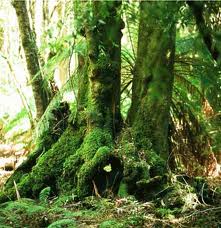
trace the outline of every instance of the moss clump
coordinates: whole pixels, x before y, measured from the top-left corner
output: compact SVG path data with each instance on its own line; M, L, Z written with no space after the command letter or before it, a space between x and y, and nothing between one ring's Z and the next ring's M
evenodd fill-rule
M120 184L119 189L117 195L122 198L127 197L129 195L128 192L128 185L122 181Z
M121 184L121 188L123 186L125 195L132 194L137 191L137 189L136 182L142 179L149 179L149 167L150 167L146 160L146 153L143 151L139 151L136 146L134 142L134 139L132 135L131 129L127 128L128 129L123 129L122 133L118 139L117 146L117 150L123 162L124 168L124 177Z
M115 161L117 164L117 158L114 157L112 153L112 149L106 146L103 146L98 149L95 155L92 160L87 161L80 169L78 175L78 180L77 189L78 195L86 195L90 192L92 192L94 185L93 187L92 182L93 180L100 193L101 193L105 191L108 187L114 187L112 186L108 186L111 184L106 180L109 179L110 183L112 180L110 179L114 178L118 179L119 177L116 172L119 170L119 173L122 173L120 161L116 166ZM110 173L105 171L104 168L107 164L111 165L112 169ZM111 177L111 175L115 175L116 173L116 176Z
M22 197L32 197L37 198L41 190L46 187L51 187L51 194L55 195L59 193L58 181L62 174L63 170L63 164L66 158L67 157L75 153L80 146L82 141L84 129L79 129L75 130L71 127L68 127L59 139L53 146L52 148L39 157L37 164L35 165L30 173L22 177L18 183L17 182L18 189ZM6 185L5 194L9 196L9 198L15 198L15 191L12 189L15 187ZM13 179L10 180L13 182Z
M163 159L157 154L152 150L149 150L147 154L147 161L150 166L150 171L149 169L150 177L151 177L160 176L158 175L163 176L166 172L166 161Z
M63 133L68 126L68 117L70 114L69 107L67 103L65 102L61 102L62 96L58 95L52 101L49 105L44 114L38 123L35 135L36 135L36 145L45 148L46 152L59 138Z
M122 173L122 167L120 161L117 157L113 152L114 145L113 144L112 134L108 130L95 127L86 136L81 146L77 151L76 154L72 155L66 159L64 166L64 170L63 183L66 187L66 188L76 186L75 193L80 197L90 195L94 189L94 182L98 189L102 192L109 185L105 179L106 178L115 185L111 179L114 178L114 175L119 176L115 178L118 179L121 175L116 172ZM113 169L110 173L105 173L103 168L110 163ZM105 183L101 184L102 180ZM100 181L97 180L100 178Z
M61 97L56 97L50 104L38 124L35 137L36 139L36 145L34 150L30 153L28 157L16 170L8 180L5 185L4 192L0 194L0 202L4 202L7 198L11 199L15 199L14 181L18 184L19 188L25 196L31 196L30 191L31 193L31 185L27 183L32 183L33 177L29 174L32 172L32 168L36 165L38 157L43 155L45 152L50 153L48 151L51 147L58 139L66 129L68 124L69 108L67 103L61 101Z
M154 177L164 176L166 164L164 160L157 154L151 149L151 144L149 140L145 137L145 143L141 142L144 147L139 147L139 142L138 140L138 145L136 139L139 135L134 135L134 129L127 128L123 129L117 143L118 148L117 149L123 161L124 167L124 177L121 184L121 190L122 190L119 194L127 195L134 194L138 198L149 196L147 195L153 196L155 195L151 193L155 190L150 188L146 189L147 188L143 186L149 185L150 180L152 183ZM163 188L164 181L159 185ZM144 137L142 137L140 140L144 140Z
M62 174L63 170L63 164L66 158L67 157L76 152L82 142L83 133L83 129L74 130L70 127L66 129L66 130L59 139L53 146L52 148L40 157L36 165L33 169L31 175L33 178L32 189L34 196L38 195L39 191L45 187L50 186L54 194L57 194L59 190L57 187L57 182Z

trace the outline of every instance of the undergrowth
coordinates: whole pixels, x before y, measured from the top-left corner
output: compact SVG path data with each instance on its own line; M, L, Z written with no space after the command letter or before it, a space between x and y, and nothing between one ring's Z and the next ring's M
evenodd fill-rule
M221 223L221 217L220 196L215 198L219 201L204 202L197 193L194 193L194 189L177 181L175 186L169 190L167 194L163 197L156 198L156 200L147 202L137 201L132 195L124 198L117 197L113 198L100 198L93 196L87 197L79 201L75 195L65 195L54 198L50 198L50 193L51 189L47 187L40 192L38 201L24 198L16 201L10 201L0 205L0 228L12 227L21 228L28 227L41 228L45 227L52 228L68 227L72 228L77 227L97 227L102 228L115 227L115 228L136 227L220 227Z

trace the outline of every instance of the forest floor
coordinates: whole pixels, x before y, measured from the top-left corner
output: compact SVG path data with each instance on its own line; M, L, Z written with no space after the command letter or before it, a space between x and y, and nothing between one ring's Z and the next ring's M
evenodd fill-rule
M35 201L30 199L22 199L5 203L0 206L0 228L7 228L12 227L21 228L28 227L37 228L41 228L45 227L52 228L58 228L67 227L71 228L78 227L82 228L93 227L105 228L148 227L200 227L210 228L221 227L221 206L216 206L216 207L204 204L197 204L194 209L188 210L176 208L170 209L157 205L152 202L138 202L133 197L109 199L97 198L93 196L85 198L83 201L76 201L73 196L65 196L53 199L47 199L43 193L39 200Z
M183 185L183 189L186 189L187 191L182 192L182 185L178 192L179 196L176 193L169 198L159 198L153 201L142 202L136 200L132 195L125 198L100 198L96 196L90 196L80 201L73 195L54 198L49 197L50 193L50 188L43 189L39 196L38 200L22 198L16 201L10 201L0 205L0 228L41 228L45 227L52 228L60 228L67 227L72 228L76 227L83 228L91 227L107 228L152 227L156 228L165 227L188 227L217 228L221 227L221 197L219 196L219 201L215 203L207 203L208 199L206 195L206 189L202 189L202 195L198 197L191 191L188 185ZM221 186L221 178L209 179L211 187L214 191ZM2 170L1 172L5 172L5 178L14 171L6 171ZM181 200L183 205L176 205Z

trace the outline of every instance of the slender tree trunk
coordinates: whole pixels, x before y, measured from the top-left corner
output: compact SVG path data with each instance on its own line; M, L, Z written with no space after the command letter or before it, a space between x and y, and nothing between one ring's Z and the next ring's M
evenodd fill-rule
M30 24L25 0L15 0L11 2L13 3L12 4L15 9L18 20L20 35L25 54L27 66L30 76L32 87L37 113L37 119L41 119L40 118L43 114L48 104L48 95L46 83L43 82L43 78L41 74L38 56L36 43L32 32L30 26Z
M31 29L33 33L34 37L34 39L38 38L36 37L37 33L36 35L35 22L35 15L36 1L34 0L29 0L29 5L28 3L29 7L28 6L31 18Z
M204 6L204 2L198 1L187 1L187 3L191 9L195 18L196 22L196 24L201 35L205 44L213 59L220 64L220 48L217 44L216 40L212 33L212 29L208 26L204 18L203 14Z
M165 159L168 157L168 138L169 112L171 103L173 84L173 70L175 46L175 23L174 18L175 10L174 3L164 2L152 2L146 1L140 3L140 18L138 42L137 59L135 69L135 73L133 81L132 94L132 103L129 116L134 130L135 138L138 148L148 149L153 148L158 155Z

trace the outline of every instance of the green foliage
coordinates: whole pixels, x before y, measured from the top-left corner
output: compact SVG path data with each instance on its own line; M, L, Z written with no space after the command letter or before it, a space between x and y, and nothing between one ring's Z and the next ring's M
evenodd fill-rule
M109 220L102 222L99 226L99 228L113 228L111 227L121 228L125 227L124 224L120 223L115 220Z
M12 118L14 119L12 119L5 125L3 129L5 133L6 132L7 132L11 130L12 130L12 129L20 124L21 124L21 123L24 118L28 118L28 113L26 109L24 108L23 108Z
M64 227L68 228L72 228L77 227L76 224L75 220L71 219L62 219L58 220L49 225L48 228L64 228Z
M60 107L64 91L80 91L79 82L82 76L77 70L74 80L70 80L64 88L56 96L47 109L38 126L36 137L37 147L41 148L37 162L33 167L29 167L31 171L27 174L21 173L15 175L19 180L18 187L24 196L38 197L42 205L47 204L49 195L55 195L63 193L73 193L79 196L85 196L91 194L97 187L92 185L92 181L100 171L110 172L114 169L109 161L111 155L121 159L124 167L124 176L118 193L121 198L131 194L144 197L140 191L143 186L150 186L151 182L164 175L167 160L162 158L157 151L153 151L152 129L143 126L150 123L153 112L160 115L160 109L144 110L136 120L133 126L126 126L117 139L116 146L112 135L112 131L106 128L112 120L110 116L100 121L101 117L97 110L98 106L105 106L106 96L98 105L95 100L88 102L87 98L83 103L83 107L78 118L79 123L75 122L76 118L77 102L72 103L72 116L67 120L69 114L66 115ZM185 167L192 175L198 168L198 162L203 168L204 162L200 163L211 150L210 142L213 142L212 149L218 152L221 147L220 142L220 87L221 83L219 66L214 63L201 37L195 28L192 17L187 19L191 13L183 2L180 9L177 30L174 75L173 103L171 109L170 137L171 153L175 157L174 162L180 162L180 168ZM50 53L50 57L41 69L47 75L46 80L51 79L56 66L64 60L70 59L74 53L84 56L88 55L87 51L88 45L84 37L86 32L97 31L101 33L111 16L110 7L114 2L100 2L96 17L92 8L93 2L89 1L85 2L75 1L74 4L77 10L75 13L77 17L74 35L70 34L58 38L53 36L53 29L49 29L48 33L49 39L42 47L42 53L47 49ZM125 121L127 118L128 110L131 103L131 97L132 83L136 81L134 69L136 60L139 13L138 2L131 2L123 1L122 11L124 15L125 23L124 38L121 53L122 66L121 73L122 78L121 93L121 111ZM171 219L175 214L174 208L178 207L184 210L193 209L196 205L196 195L192 190L188 192L181 186L173 188L163 199L165 207L161 208L157 212L161 218ZM103 80L108 82L112 75L108 75L110 66L115 66L115 62L110 63L111 58L103 41L97 45L99 55L93 67L91 65L85 70L88 74L96 68L101 68L108 74ZM74 220L68 217L74 214L64 214L65 210L58 208L74 202L73 196L64 196L51 211L65 215L65 219L59 219L48 227L56 227L69 226ZM120 226L124 224L131 226L143 226L143 216L128 216L126 223L122 223L113 218L101 223L100 227ZM6 133L20 123L23 118L27 117L27 112L23 108L5 128ZM102 209L107 208L112 210L112 204L94 201L89 202L83 201L88 207ZM28 205L17 205L12 209L17 213L38 213L37 207L31 211ZM216 116L209 117L203 114L203 101L208 101ZM93 122L105 123L104 128L93 128ZM11 197L14 190L6 188L6 196ZM58 109L61 116L54 114ZM159 94L154 94L155 99L159 98ZM147 193L153 189L144 189ZM79 124L86 124L79 129ZM100 87L99 82L94 87ZM189 160L193 161L192 168ZM63 23L59 23L60 30ZM86 97L90 96L86 90ZM111 43L111 48L116 45ZM6 211L13 210L9 207ZM89 119L91 123L85 123ZM96 96L100 95L98 90ZM162 73L161 69L156 70ZM110 88L106 87L102 91Z
M46 210L44 207L37 205L35 201L28 199L21 199L23 200L13 202L9 202L1 205L0 214L0 226L4 228L4 225L9 225L9 227L25 227L29 226L36 227L45 227L46 224L47 226L47 222L45 219L47 216Z
M118 194L118 196L124 198L122 197L127 197L128 195L128 191L127 184L122 182L121 181L119 188L117 196Z
M173 219L175 218L174 214L174 210L172 210L168 208L158 208L157 211L158 216L162 218L166 218Z
M51 187L47 187L43 189L42 189L39 195L39 199L41 203L46 203L47 202L51 191Z
M60 196L54 203L54 204L56 207L60 207L65 205L69 203L72 203L75 199L77 196L75 195L64 195L64 194Z

